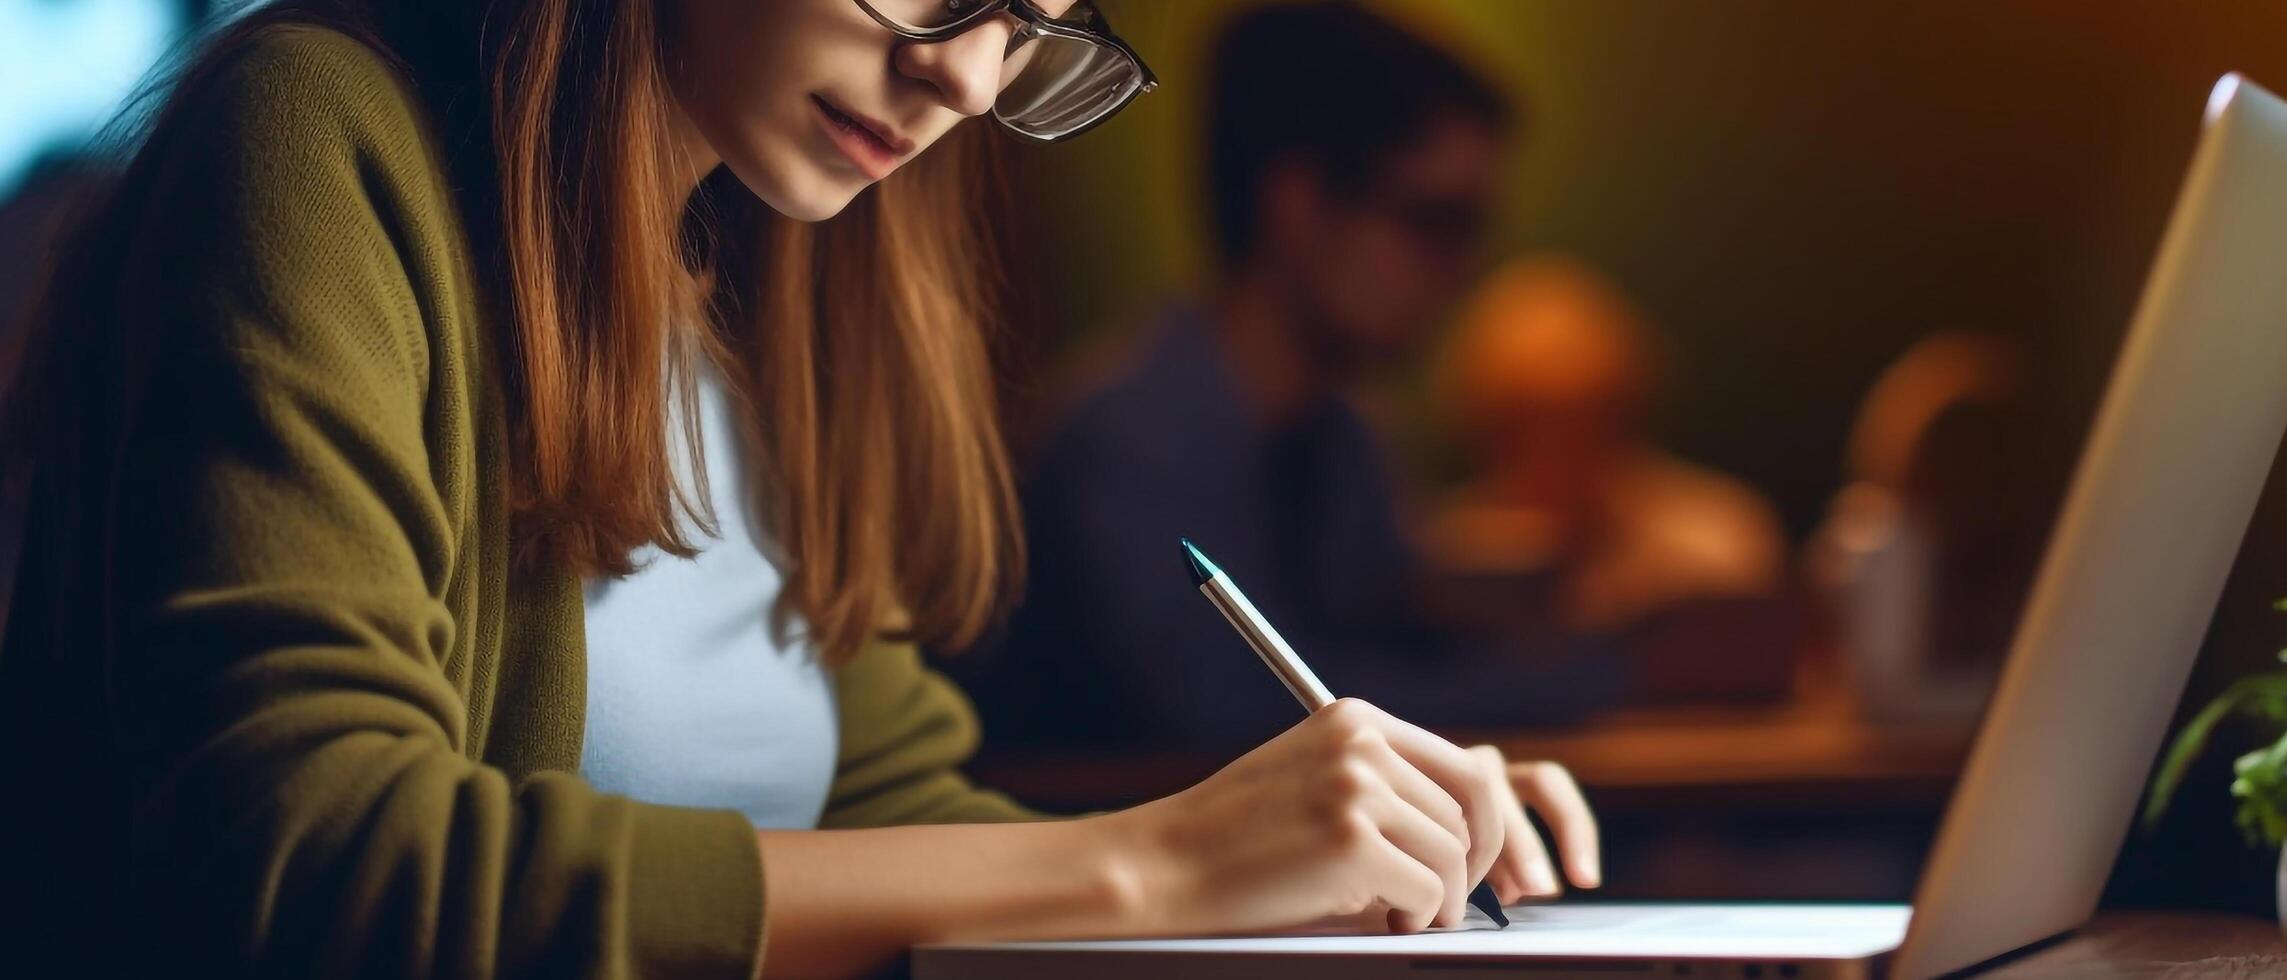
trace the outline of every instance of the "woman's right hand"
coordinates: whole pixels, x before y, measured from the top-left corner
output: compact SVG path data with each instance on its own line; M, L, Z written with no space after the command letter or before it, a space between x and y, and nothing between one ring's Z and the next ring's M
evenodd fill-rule
M1334 920L1401 933L1461 922L1467 895L1502 851L1507 800L1470 752L1361 701L1346 699L1331 704L1187 791L1102 818L1128 846L1135 881L1154 921L1146 928L1167 934L1253 932Z

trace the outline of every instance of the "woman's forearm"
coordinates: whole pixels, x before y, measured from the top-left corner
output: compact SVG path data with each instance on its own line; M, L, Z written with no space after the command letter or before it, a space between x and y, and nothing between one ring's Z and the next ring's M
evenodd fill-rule
M1330 705L1190 789L1134 808L1081 820L1041 823L912 826L843 831L765 831L758 833L768 921L763 947L764 976L847 975L877 969L914 944L942 941L1133 937L1203 932L1242 933L1334 922L1353 928L1406 932L1462 921L1470 888L1496 869L1503 900L1555 891L1544 848L1519 805L1520 793L1548 818L1577 883L1596 879L1594 823L1571 780L1551 765L1507 766L1496 753L1472 753L1356 700Z
M982 938L1005 939L1138 935L1154 932L1138 868L1115 820L1094 818L1040 823L915 826L857 830L760 832L768 923L762 966L765 977L845 975L880 966L916 943Z

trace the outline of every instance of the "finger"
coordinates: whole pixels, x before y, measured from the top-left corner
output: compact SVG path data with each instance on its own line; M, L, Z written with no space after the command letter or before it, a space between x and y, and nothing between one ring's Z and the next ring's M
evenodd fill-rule
M1504 848L1485 878L1503 905L1513 903L1529 895L1554 895L1558 889L1545 849L1525 813L1522 803L1508 777L1508 767L1499 749L1479 744L1469 749L1493 781L1496 804L1502 814L1504 826Z
M1383 922L1390 931L1398 933L1418 932L1434 921L1448 899L1444 881L1434 870L1383 837L1376 836L1367 841L1363 861L1372 892L1387 909Z
M1567 873L1574 884L1586 888L1596 888L1601 882L1599 829L1592 812L1573 777L1561 766L1551 762L1514 763L1510 770L1511 782L1524 803L1541 814L1553 833Z
M1528 825L1507 839L1498 866L1514 876L1519 897L1550 898L1561 894L1562 885L1556 874L1548 851L1540 835Z
M1502 862L1498 862L1488 874L1485 880L1495 891L1496 895L1504 906L1515 905L1528 895L1522 879L1506 864L1506 857Z
M1459 923L1466 914L1466 897L1474 882L1468 877L1466 844L1449 829L1394 792L1386 792L1366 800L1369 815L1381 829L1383 837L1417 862L1435 872L1443 886L1443 897L1433 916L1433 924L1450 925Z
M1504 823L1493 802L1492 785L1468 751L1421 728L1373 709L1375 726L1383 732L1393 750L1438 785L1462 807L1469 833L1469 875L1473 880L1483 876L1500 852Z
M1443 787L1416 768L1392 748L1386 738L1376 738L1362 753L1398 796L1446 829L1461 848L1466 848L1470 839L1466 813L1460 804Z

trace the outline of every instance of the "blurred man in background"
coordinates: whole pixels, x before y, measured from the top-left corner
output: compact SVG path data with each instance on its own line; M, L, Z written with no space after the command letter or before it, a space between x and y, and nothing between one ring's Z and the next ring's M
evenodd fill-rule
M1628 698L1637 701L1782 698L1791 688L1797 606L1787 601L1786 543L1775 508L1745 482L1679 458L1653 442L1645 420L1663 385L1664 362L1651 327L1619 288L1579 259L1537 255L1505 264L1474 292L1443 349L1432 384L1467 468L1467 479L1427 528L1427 554L1437 570L1438 596L1461 616L1495 630L1508 623L1543 624L1608 639L1639 667Z
M1534 724L1570 720L1607 697L1619 670L1587 652L1515 637L1505 644L1470 644L1425 621L1416 598L1416 564L1399 530L1380 448L1344 394L1364 371L1400 355L1436 322L1478 268L1511 119L1502 97L1452 57L1351 3L1262 8L1234 20L1213 50L1207 126L1208 191L1224 275L1209 300L1163 314L1140 360L1081 404L1048 443L1027 487L1033 585L1001 648L978 658L988 675L975 683L996 738L1244 745L1292 723L1295 703L1196 590L1178 562L1178 537L1190 536L1241 584L1334 691L1374 701L1416 722L1453 726Z

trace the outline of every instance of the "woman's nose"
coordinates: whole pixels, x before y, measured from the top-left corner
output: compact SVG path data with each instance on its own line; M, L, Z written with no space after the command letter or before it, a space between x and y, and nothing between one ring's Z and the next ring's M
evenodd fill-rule
M897 70L936 89L943 104L966 116L978 116L990 110L999 92L1004 59L1014 28L1004 17L949 39L938 43L907 43L900 46L895 55Z

